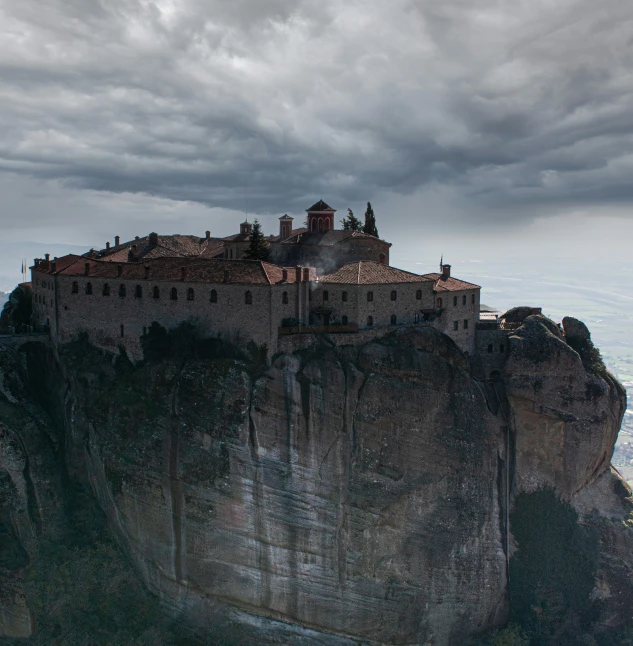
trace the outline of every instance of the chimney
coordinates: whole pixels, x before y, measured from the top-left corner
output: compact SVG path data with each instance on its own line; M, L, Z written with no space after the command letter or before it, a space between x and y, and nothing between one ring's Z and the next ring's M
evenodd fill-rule
M207 230L205 233L207 241L208 240L210 239L210 231Z
M120 264L118 264L117 267L117 276L121 276L122 274L123 266Z
M149 241L150 245L155 246L158 244L158 234L154 232L151 232L148 237L149 237Z
M114 239L115 243L115 247L116 246L118 247L120 243L120 236L116 235Z
M84 275L89 275L90 268L90 264L86 262L84 265Z
M310 269L311 268L307 267L303 269L303 278L304 282L309 282L310 280Z
M296 269L296 282L301 282L302 270L303 269L299 266L297 266Z
M287 281L288 283L288 272L287 268L283 268L282 271L282 282L286 283Z
M50 261L50 254L48 253L45 254L45 258L47 265Z
M183 282L186 278L186 267L182 266L184 267L181 267L181 280L183 280Z
M150 275L150 268L149 266L145 266L145 276L144 274L145 279L149 279Z
M139 235L135 236L135 240L139 240L141 238L138 236Z
M110 248L110 242L108 241L106 241L106 250L109 250Z
M51 270L51 272L55 273L56 271L56 262L54 261L50 264Z
M445 278L449 278L451 274L451 265L447 264L443 264L442 267L442 277Z

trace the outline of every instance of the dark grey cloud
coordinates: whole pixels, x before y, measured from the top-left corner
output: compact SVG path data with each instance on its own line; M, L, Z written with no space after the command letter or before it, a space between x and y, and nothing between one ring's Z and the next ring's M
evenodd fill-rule
M633 112L630 108L633 96L633 7L626 0L548 0L501 3L484 0L411 1L273 0L101 0L17 0L0 7L0 172L64 184L65 188L119 194L136 193L241 211L247 194L251 210L273 213L303 208L311 197L329 196L342 203L435 190L439 186L483 217L493 209L525 215L527 206L551 207L608 201L626 205L633 200Z

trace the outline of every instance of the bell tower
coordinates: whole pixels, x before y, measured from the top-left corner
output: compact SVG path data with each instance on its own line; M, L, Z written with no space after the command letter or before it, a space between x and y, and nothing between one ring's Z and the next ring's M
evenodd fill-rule
M334 213L337 211L328 205L322 200L319 201L306 210L308 215L308 228L309 232L325 232L334 229Z
M286 214L279 218L280 222L280 240L284 240L291 236L292 232L292 228L293 218Z

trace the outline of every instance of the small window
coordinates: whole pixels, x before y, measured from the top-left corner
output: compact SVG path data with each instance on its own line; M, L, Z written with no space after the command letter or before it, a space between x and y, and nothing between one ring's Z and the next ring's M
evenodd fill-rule
M499 348L499 352L502 353L506 352L505 351L505 347L504 344L500 344Z
M135 290L135 298L142 298L142 288L140 285L136 285Z
M369 291L368 293L367 291L367 301L369 302L373 301L373 291Z
M124 326L122 323L120 326L120 335L122 339L124 336Z
M475 304L476 300L476 296L474 292L471 296L471 303L474 304Z
M414 323L418 323L420 319L420 315L417 313L415 314L414 315Z
M252 293L249 291L248 290L245 294L245 304L250 305L251 305L253 301L252 297Z
M74 294L78 294L79 292L79 288L77 280L72 283L71 293Z
M416 300L421 300L422 298L422 290L417 290L416 293Z
M391 325L396 325L397 321L397 318L395 314L392 314L391 317L390 322L391 320Z
M384 265L385 263L386 265L386 255L381 253L379 256L379 263Z
M230 259L233 259L233 249L230 249L229 255Z
M323 300L324 302L329 300L329 292L326 290L324 290L323 293Z
M93 293L93 287L91 282L89 282L86 284L85 291L86 295L92 295Z
M441 308L442 306L442 300L441 298L437 298L436 301L436 306L437 308Z
M468 319L464 319L463 323L463 327L464 329L468 329Z
M187 300L189 301L193 301L194 299L194 289L190 287L187 291Z
M217 303L217 291L214 289L215 290L211 290L210 297L210 302L213 303Z
M488 346L488 353L493 353L494 349L493 350L493 346L494 345L490 344Z
M391 293L391 299L392 301L396 301L397 299L397 292L396 290L392 290Z
M348 325L348 317L345 315L344 314L341 318L342 325L344 326Z
M342 302L347 302L348 298L348 293L347 291L343 291L341 297L342 298Z
M372 327L373 325L373 318L371 315L367 317L367 325L368 327Z
M159 299L160 297L160 290L158 286L154 286L152 291L152 295L154 299Z
M110 296L110 288L108 283L105 283L103 286L102 291L102 295L105 296Z
M456 332L459 328L459 323L458 321L454 321L453 328Z
M457 306L458 299L457 296L454 296L453 301L453 306Z
M170 299L173 300L177 300L178 298L177 288L173 287L170 292Z
M282 304L288 304L288 295L287 291L284 291L282 294Z
M121 284L119 288L119 297L123 298L126 297L126 288L125 284Z
M467 304L467 297L464 293L462 300L462 304L465 305Z

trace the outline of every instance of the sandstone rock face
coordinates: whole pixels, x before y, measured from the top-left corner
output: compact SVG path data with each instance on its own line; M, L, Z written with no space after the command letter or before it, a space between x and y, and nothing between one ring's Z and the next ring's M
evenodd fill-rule
M605 601L609 626L620 626L631 604L632 531L626 522L631 509L629 493L608 464L626 403L622 388L591 355L590 336L569 319L564 330L541 316L529 316L510 339L510 352L499 382L486 384L472 377L469 361L448 337L431 328L405 329L358 347L338 347L326 342L275 357L269 367L227 358L133 365L84 345L65 348L58 356L34 344L24 349L24 373L63 435L65 461L72 476L88 484L145 582L171 610L203 623L224 616L248 628L251 644L430 644L444 646L468 643L470 637L505 621L507 615L506 550L516 549L506 521L514 495L550 485L603 533L603 553L594 594ZM13 519L28 505L28 485L19 479L47 461L24 463L24 437L46 436L49 431L24 419L10 426L19 441L0 438L8 446L0 470L12 483ZM0 420L6 428L14 406L0 394ZM28 393L11 390L8 395L28 400ZM42 505L40 516L54 513L50 506ZM28 553L28 537L18 535Z

